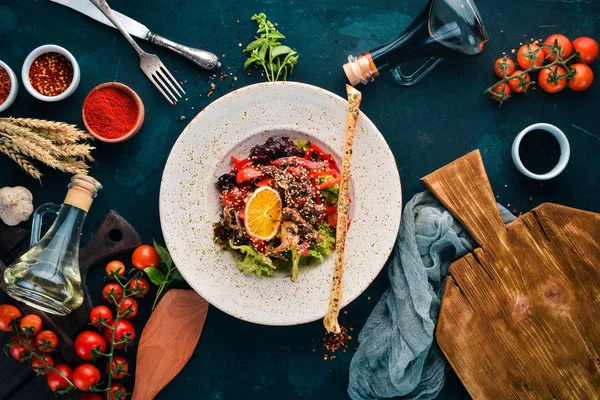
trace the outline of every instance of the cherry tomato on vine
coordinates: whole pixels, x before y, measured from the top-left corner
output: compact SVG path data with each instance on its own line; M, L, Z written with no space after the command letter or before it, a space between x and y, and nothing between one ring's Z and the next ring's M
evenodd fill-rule
M597 42L593 39L588 37L581 37L573 40L573 46L575 51L579 52L579 56L583 62L587 64L591 64L595 60L598 55L599 50L599 46Z
M49 371L44 371L47 367L46 363L45 363L37 356L33 356L32 365L33 370L37 373L41 373L43 375L47 375ZM44 354L43 356L47 363L51 365L52 366L54 366L54 362L52 357L48 354Z
M42 321L40 317L34 314L28 314L21 319L20 323L20 327L21 331L27 335L34 335L41 330L42 326Z
M116 349L122 349L126 346L129 346L133 344L133 340L135 337L135 330L132 324L127 320L122 319L118 321L115 329L114 342L117 343L126 338L128 338L128 342L124 344L122 343L115 346ZM103 332L104 338L110 346L112 342L112 330L108 328L104 328ZM110 324L112 329L114 325L114 321Z
M124 276L126 269L125 265L121 261L115 260L110 262L106 265L105 270L107 276L112 279L115 279L115 276Z
M105 394L107 400L122 400L126 399L126 393L127 393L126 389L122 384L116 383L112 383L110 388L108 392L106 392L106 396Z
M144 270L145 268L152 267L157 268L160 263L160 259L159 255L156 250L152 246L148 245L141 245L133 252L132 257L132 263L134 267L140 270Z
M515 65L513 60L508 57L502 57L504 58L499 58L495 61L494 66L494 71L497 76L501 78L512 75L515 69Z
M112 362L112 375L111 373L113 379L123 379L128 371L128 364L126 360L120 356L114 356ZM106 372L109 373L109 364L107 361L106 368Z
M70 387L69 383L61 376L55 371L50 371L47 378L47 383L51 390L55 391L59 389L65 389ZM69 366L64 364L61 364L54 367L57 371L64 375L67 380L72 381L73 375L73 370Z
M147 294L150 288L150 285L147 279L143 278L133 278L127 287L129 291L129 293L134 293L138 290L138 294L134 295L134 297L139 298L141 298Z
M100 372L97 367L91 364L86 363L78 366L73 372L73 383L79 390L86 391L92 386L98 383L101 377Z
M112 293L117 303L122 299L123 294L123 290L121 286L119 284L115 283L110 283L106 285L105 285L102 292L102 297L107 301L111 303L112 303L112 298L111 300L110 294Z
M20 311L17 307L8 304L0 305L0 330L9 332L12 331L11 322L15 319L19 318L22 315Z
M85 394L79 399L82 400L103 400L102 396L96 393L95 393L90 392Z
M531 80L529 74L525 74L518 77L516 77L508 81L508 83L512 91L516 93L521 93L525 91L523 90L529 89ZM516 70L511 76L516 76L524 71L521 70Z
M57 348L58 340L57 335L53 332L49 330L44 330L37 334L35 338L35 345L37 349L41 352L48 352L53 350Z
M23 362L26 356L29 355L29 351L25 345L20 343L18 339L15 337L10 340L10 346L9 351L11 355L14 359L18 361Z
M566 87L567 83L566 72L561 66L556 65L550 68L543 69L539 72L538 79L538 85L545 91L549 93L557 93L561 91Z
M578 63L570 65L570 69L574 70L574 74L572 78L568 83L569 88L574 91L583 91L588 89L592 84L594 79L594 75L592 69L584 63Z
M90 313L90 321L93 326L98 328L102 326L99 321L102 319L105 323L110 324L113 318L113 314L109 308L101 305L102 306L97 306L93 308Z
M544 58L544 53L542 49L538 46L534 44L527 44L520 47L518 51L517 60L519 66L524 70L531 68L533 66L541 66L543 62Z
M85 360L93 360L93 350L95 349L98 351L103 353L106 349L106 342L103 337L99 333L92 331L84 331L77 336L74 343L74 347L76 352L79 357Z
M137 315L138 311L138 305L137 301L130 297L126 297L121 303L120 310L121 315L126 319L132 319ZM126 311L128 313L125 315Z
M553 34L547 38L543 43L550 46L554 46L556 41L562 53L562 59L564 60L568 58L572 53L573 48L571 43L567 37L563 35L559 34ZM552 49L546 46L542 47L545 58L547 61L552 62L556 60L556 53L550 54L552 51Z
M510 97L511 90L509 85L505 83L498 85L497 87L492 90L492 99L499 102L508 100L511 96Z

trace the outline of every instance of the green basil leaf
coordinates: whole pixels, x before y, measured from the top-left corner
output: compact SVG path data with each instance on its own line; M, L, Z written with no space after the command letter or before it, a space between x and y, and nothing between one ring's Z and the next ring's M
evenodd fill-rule
M171 276L172 280L184 281L184 279L180 272L176 269L175 268L172 272Z
M269 37L272 38L279 39L283 39L286 37L278 31L273 31L269 33Z
M244 69L246 68L256 61L254 58L248 58L244 64Z
M284 45L280 45L271 49L271 56L274 58L281 55L287 54L293 51L290 47Z
M167 249L164 247L160 245L155 241L153 241L154 247L157 252L159 255L162 261L167 267L168 271L169 270L173 267L173 263L170 255Z
M265 60L266 55L268 47L268 43L264 43L260 48L258 52L258 58L261 60Z
M165 282L166 278L164 274L159 270L157 268L149 267L150 268L145 268L144 271L147 275L151 282L156 285L159 286Z
M268 40L264 39L257 39L249 44L246 48L246 51L251 51L262 46Z

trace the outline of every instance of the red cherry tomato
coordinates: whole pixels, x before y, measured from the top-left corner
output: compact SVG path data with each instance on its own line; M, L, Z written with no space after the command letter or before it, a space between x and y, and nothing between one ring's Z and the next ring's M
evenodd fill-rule
M592 84L594 79L594 75L592 69L584 63L577 63L569 66L575 71L572 79L568 83L569 88L574 91L583 91L588 89Z
M130 282L128 286L129 293L138 293L133 297L140 298L145 296L148 292L150 288L150 285L147 279L143 278L133 278Z
M121 261L115 260L108 263L105 268L106 275L112 279L115 279L116 276L120 277L125 275L126 269L125 265Z
M156 250L152 246L148 245L142 245L135 249L132 255L132 263L134 267L140 270L144 270L145 268L152 267L157 268L160 263L160 258Z
M106 396L105 394L107 400L125 400L126 398L126 393L127 393L126 389L122 384L116 383L112 383L110 388L108 392L106 392Z
M79 357L85 360L93 360L93 350L95 349L100 352L104 353L106 349L106 342L103 337L99 333L92 331L84 331L78 335L74 343L75 351Z
M105 306L96 306L91 310L90 315L90 321L93 326L98 328L100 327L104 327L100 322L101 320L108 324L112 321L113 317L111 310Z
M236 183L240 183L253 180L260 178L264 176L262 172L258 169L251 166L247 166L239 171L236 175Z
M115 299L117 303L122 299L123 294L123 290L121 286L119 284L115 283L110 283L106 285L105 285L102 292L102 297L111 304L113 301L110 296L112 292L112 294Z
M326 216L326 220L329 225L334 228L338 227L337 226L338 215L337 212L335 213L327 214Z
M117 343L127 338L129 342L116 345L115 346L116 349L123 349L125 346L129 346L133 344L133 340L135 337L135 330L132 324L128 320L120 319L115 329L114 342ZM103 333L104 337L109 346L112 342L112 330L108 328L104 328ZM111 324L111 329L114 325L114 320Z
M46 363L45 363L37 356L33 356L32 365L33 370L37 373L35 374L47 375L49 371L45 370L48 368ZM47 363L54 367L54 362L52 357L48 354L44 354L44 356L43 356Z
M49 330L44 330L37 334L35 338L35 345L38 350L43 353L51 351L56 349L58 343L58 339L56 334Z
M126 297L121 303L120 310L121 315L126 319L132 319L137 315L138 311L138 305L137 301L130 297Z
M508 57L502 57L504 58L499 58L495 61L494 66L494 71L498 77L503 78L506 76L511 76L515 69L514 61Z
M556 65L550 68L551 69L545 68L540 71L538 77L538 83L540 87L545 91L549 93L557 93L561 91L566 87L567 83L566 72L561 66ZM550 69L553 71L551 73Z
M73 383L79 390L86 391L92 386L98 383L101 377L100 372L97 367L91 364L82 364L77 367L76 368L73 373Z
M66 389L70 386L67 380L72 381L73 377L73 371L68 365L62 364L55 366L55 369L59 371L64 377L64 378L55 371L50 371L47 378L47 383L51 390L55 391L59 389Z
M579 56L582 61L587 64L591 64L596 58L598 54L599 50L599 46L597 42L593 39L588 37L581 37L573 40L573 46L575 51L579 52Z
M544 53L542 49L538 46L534 44L527 44L520 47L518 51L517 60L519 66L524 70L531 68L533 66L541 66L543 62L544 58Z
M572 44L566 36L559 34L553 34L547 38L544 42L545 45L554 46L556 41L562 53L562 59L564 60L568 58L572 53ZM551 48L545 46L542 47L545 58L547 61L552 62L556 60L556 53L550 54L552 50Z
M510 97L511 90L509 85L505 83L498 85L496 88L492 90L492 99L499 102L508 100L511 96Z
M525 74L518 77L516 77L508 81L508 83L512 91L516 93L521 93L525 91L523 90L529 89L531 80L529 74ZM516 70L511 76L516 76L524 71L521 70Z
M40 317L34 314L28 314L21 319L20 324L20 328L23 333L27 335L34 335L41 330L42 326L42 321Z
M14 306L6 304L2 304L4 305L0 305L0 331L12 332L11 322L15 319L19 318L22 315L18 308Z
M29 355L29 351L25 345L20 343L18 339L15 336L14 338L10 340L10 346L9 351L12 357L18 361L23 362L25 358L25 357Z
M126 375L128 371L128 363L123 357L119 356L114 356L112 362L112 379L123 379ZM107 361L106 368L106 372L109 373L109 364Z

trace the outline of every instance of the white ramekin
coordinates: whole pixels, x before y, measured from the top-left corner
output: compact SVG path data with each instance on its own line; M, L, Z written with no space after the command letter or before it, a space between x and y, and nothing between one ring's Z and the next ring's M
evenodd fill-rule
M513 141L512 150L512 158L515 166L523 175L536 180L548 180L553 178L560 174L565 169L570 157L570 146L567 137L560 129L553 125L545 123L537 123L527 127L519 133ZM544 174L535 174L525 168L519 156L519 148L523 137L528 133L535 130L543 130L552 134L558 141L560 148L560 157L556 166L548 172Z
M0 106L0 112L3 112L11 106L15 100L18 92L18 82L17 77L13 70L4 62L0 61L0 67L4 69L8 73L11 84L11 86L8 97L6 99Z
M78 87L80 80L80 68L74 56L64 48L59 46L50 44L41 46L35 49L28 55L23 64L22 71L22 82L27 91L34 97L39 100L47 102L55 102L60 101L70 96ZM34 89L29 80L29 72L33 61L41 55L50 52L55 52L63 55L70 61L73 67L73 79L69 87L62 93L56 96L45 96Z

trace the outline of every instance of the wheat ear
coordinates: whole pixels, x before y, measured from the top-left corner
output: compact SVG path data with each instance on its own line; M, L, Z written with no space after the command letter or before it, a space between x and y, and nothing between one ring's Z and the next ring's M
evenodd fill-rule
M17 163L25 172L34 178L40 180L42 173L30 162L24 157L3 143L0 142L0 151Z

